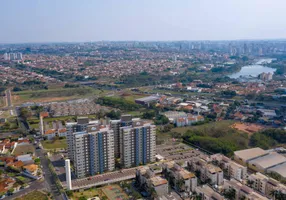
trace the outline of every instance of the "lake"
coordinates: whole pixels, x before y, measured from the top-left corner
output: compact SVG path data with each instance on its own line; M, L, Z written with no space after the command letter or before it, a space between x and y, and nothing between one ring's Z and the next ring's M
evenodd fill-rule
M242 77L256 77L260 74L264 72L266 73L270 72L273 73L277 70L269 67L264 66L260 65L266 63L271 63L273 59L262 59L258 61L255 64L242 67L240 71L233 74L229 75L230 78L234 78L236 79Z

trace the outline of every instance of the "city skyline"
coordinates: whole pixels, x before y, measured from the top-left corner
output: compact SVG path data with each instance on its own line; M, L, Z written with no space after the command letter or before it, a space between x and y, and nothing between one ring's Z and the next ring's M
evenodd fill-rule
M124 0L119 3L113 0L107 1L83 1L79 2L75 1L38 1L34 0L27 2L17 2L15 1L3 2L0 11L0 16L2 20L2 27L6 27L0 33L0 43L29 43L74 42L109 41L161 41L202 40L241 40L284 39L285 28L286 22L284 21L285 15L282 8L286 6L286 2L279 0L272 1L266 0L254 0L250 2L245 0L239 1L233 1L219 0L215 2L207 0L198 1L194 0L187 1L183 0L178 3L171 1L156 1L132 2L129 0Z

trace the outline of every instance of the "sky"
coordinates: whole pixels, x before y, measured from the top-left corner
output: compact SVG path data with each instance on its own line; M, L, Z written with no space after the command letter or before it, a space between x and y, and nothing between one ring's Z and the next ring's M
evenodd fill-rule
M0 0L0 43L57 42L85 42L107 40L117 41L124 40L156 41L189 40L229 40L252 39L286 39L286 0Z

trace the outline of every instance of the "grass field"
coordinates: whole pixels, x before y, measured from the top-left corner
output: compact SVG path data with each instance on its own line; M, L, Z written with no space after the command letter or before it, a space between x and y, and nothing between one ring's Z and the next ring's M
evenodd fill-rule
M43 144L44 149L52 150L53 149L63 149L67 148L67 144L66 139L63 139L59 140L48 140L42 141L42 146Z
M5 98L6 97L1 97L0 95L0 108L5 106L6 105Z
M142 117L142 115L143 113L139 111L128 111L130 112L125 112L122 114L129 114L133 116L134 117Z
M97 196L101 196L101 189L97 188L90 188L90 189L80 192L74 192L72 197L69 198L73 200L78 200L79 198L83 196L87 198L91 198Z
M233 129L230 127L233 123L234 125L234 121L228 120L222 120L224 121L213 122L201 125L196 126L180 127L173 128L171 131L179 134L183 134L187 131L189 130L204 131L210 130L210 131L216 128L221 128L226 130L227 129Z
M35 149L33 145L31 144L27 144L23 145L17 145L17 146L13 153L15 155L22 155L32 152L34 153L35 151Z
M45 200L49 199L47 195L39 191L35 191L31 192L26 195L19 198L16 198L16 200Z
M78 88L58 88L46 90L38 90L32 91L34 90L23 91L17 92L13 92L13 97L12 97L14 105L15 104L19 104L32 101L35 102L43 102L62 101L69 100L73 99L89 97L90 96L97 95L102 93L102 91L88 87L82 87Z
M135 102L135 99L146 97L148 95L138 94L131 94L127 96L120 96L122 97L126 100L132 101Z

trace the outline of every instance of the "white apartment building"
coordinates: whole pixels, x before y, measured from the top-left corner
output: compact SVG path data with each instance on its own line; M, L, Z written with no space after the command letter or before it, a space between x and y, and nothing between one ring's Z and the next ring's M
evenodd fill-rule
M119 120L111 120L109 125L102 125L97 121L89 121L88 118L78 118L77 122L69 123L66 124L67 132L68 154L69 159L73 162L75 172L78 177L83 177L113 170L115 167L115 158L119 157L121 161L122 167L126 167L137 166L141 164L146 164L155 161L156 147L156 139L155 126L138 119L134 119L130 116L124 116Z
M87 131L74 133L74 152L73 161L76 177L83 177L91 175L96 175L96 174L114 170L115 166L114 155L114 138L113 131L108 128L104 128L93 126Z
M142 120L138 119L132 121L132 126L122 127L120 129L120 151L121 165L124 167L128 167L137 166L141 164L146 164L155 161L156 149L156 134L155 130L156 126L149 123L144 123Z
M68 132L67 136L68 150L68 155L74 166L75 173L78 178L105 172L114 170L115 166L114 155L114 136L113 131L107 126L102 126L97 124L97 122L89 122L87 118L79 118L77 123L71 123L67 124L67 128Z
M16 53L5 53L4 56L4 60L22 60L23 58L22 53L18 53L20 52Z
M130 115L122 115L120 120L110 120L110 124L109 122L111 128L114 132L114 153L116 158L120 158L120 129L121 127L132 126L132 116Z

